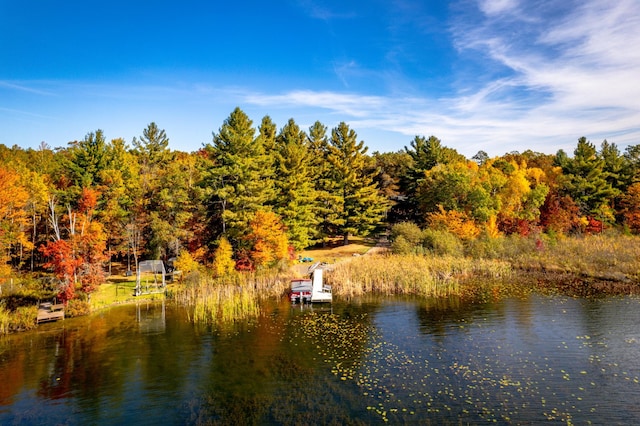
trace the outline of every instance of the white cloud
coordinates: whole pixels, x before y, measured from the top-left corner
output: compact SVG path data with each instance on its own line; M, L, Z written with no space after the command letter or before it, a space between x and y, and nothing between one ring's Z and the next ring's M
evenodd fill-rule
M481 11L485 14L489 16L493 16L512 11L516 9L519 2L516 0L482 0L478 3Z

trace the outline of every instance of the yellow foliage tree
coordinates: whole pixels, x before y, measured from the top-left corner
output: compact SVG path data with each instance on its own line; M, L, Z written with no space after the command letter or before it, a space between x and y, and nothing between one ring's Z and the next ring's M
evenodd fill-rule
M199 264L192 256L188 250L182 250L174 262L174 266L177 271L181 271L182 275L180 276L183 277L195 271L199 268Z
M253 219L250 224L251 231L247 238L250 242L252 247L250 254L251 259L256 267L272 266L280 261L288 259L288 241L283 224L280 219L275 213L268 211L257 211Z
M0 167L0 277L9 275L11 270L7 263L10 259L12 247L19 245L28 249L32 247L31 243L25 234L25 229L28 225L28 216L25 208L28 200L28 194L24 186L20 184L20 176L15 171Z
M214 253L213 271L216 277L221 277L226 276L234 272L235 268L235 262L233 259L233 250L231 245L225 237L222 237L217 248Z
M495 215L491 215L485 224L484 227L485 234L489 237L494 238L496 238L501 235L501 233L498 227L497 222L497 216Z
M436 229L443 229L447 230L462 240L470 240L476 237L480 234L480 230L473 220L466 213L454 210L447 211L441 206L439 206L439 211L428 215L427 219L430 224L430 226Z

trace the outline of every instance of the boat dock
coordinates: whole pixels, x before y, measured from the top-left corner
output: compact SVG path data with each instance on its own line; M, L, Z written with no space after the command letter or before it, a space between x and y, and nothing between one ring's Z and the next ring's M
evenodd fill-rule
M46 303L41 303L38 308L37 323L56 321L65 317L64 312L64 304L53 304L48 302Z

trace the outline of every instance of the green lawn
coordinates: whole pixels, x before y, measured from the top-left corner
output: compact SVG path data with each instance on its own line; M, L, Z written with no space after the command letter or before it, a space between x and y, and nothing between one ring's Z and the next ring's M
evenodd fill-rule
M92 311L110 306L114 304L133 302L137 300L143 300L156 299L160 300L164 298L164 294L149 294L136 297L134 291L136 284L136 277L112 276L107 282L99 286L98 290L91 295L91 305Z

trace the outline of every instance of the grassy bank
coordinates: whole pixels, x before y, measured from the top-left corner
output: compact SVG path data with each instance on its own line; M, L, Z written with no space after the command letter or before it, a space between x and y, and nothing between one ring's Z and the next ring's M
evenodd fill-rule
M638 282L640 278L640 238L626 235L609 234L611 235L595 235L572 238L552 239L547 237L540 239L512 239L506 243L502 258L510 262L515 268L525 270L571 274L579 277L613 281Z
M585 296L613 294L640 294L640 238L616 233L567 238L555 238L545 235L524 238L515 236L478 240L469 243L456 255L435 255L427 250L420 254L365 256L337 264L334 270L326 275L334 288L334 294L344 297L359 296L368 293L395 294L408 294L432 297L475 294L511 294L525 291L555 291L570 295Z

